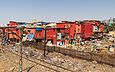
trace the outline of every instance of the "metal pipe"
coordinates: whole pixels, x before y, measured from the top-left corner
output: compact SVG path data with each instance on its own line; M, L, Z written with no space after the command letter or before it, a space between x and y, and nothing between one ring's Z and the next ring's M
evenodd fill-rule
M46 25L44 28L44 58L46 55Z

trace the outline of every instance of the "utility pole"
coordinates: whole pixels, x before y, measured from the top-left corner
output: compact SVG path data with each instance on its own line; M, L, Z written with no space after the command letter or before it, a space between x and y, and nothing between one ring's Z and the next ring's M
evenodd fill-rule
M74 32L74 44L76 47L76 39L77 35L76 37L76 32Z
M21 35L20 33L21 36L20 41L20 57L19 68L19 72L22 72L22 36L23 38L22 33L22 27L19 28L20 30Z
M113 25L114 37L114 43L115 41L115 25Z
M46 25L44 28L44 57L46 57Z

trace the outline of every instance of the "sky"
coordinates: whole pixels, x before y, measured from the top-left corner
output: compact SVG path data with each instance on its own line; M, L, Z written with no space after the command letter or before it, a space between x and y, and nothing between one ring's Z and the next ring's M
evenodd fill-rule
M37 20L38 21L44 21L59 22L65 20L73 21L78 20L94 19L101 20L109 19L111 17L115 17L115 0L0 0L0 25L8 24L10 20L11 21L15 21L30 22Z

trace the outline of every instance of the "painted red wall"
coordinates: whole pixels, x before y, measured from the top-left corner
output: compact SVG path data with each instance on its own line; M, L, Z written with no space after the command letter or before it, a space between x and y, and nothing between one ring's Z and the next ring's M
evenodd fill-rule
M39 30L41 31L36 31L35 34L35 38L38 38L43 39L44 37L44 30Z
M74 34L76 34L76 23L70 23L70 38L73 39L74 38Z
M18 23L13 21L10 21L9 24L7 24L8 27L13 26L18 26Z
M56 27L59 28L69 28L70 26L70 25L67 21L63 21L60 23L56 23Z
M76 33L79 34L81 33L81 24L76 24Z
M9 28L9 29L7 29L7 34L9 34L9 38L16 38L16 39L21 39L19 38L20 37L20 30L15 28ZM12 34L12 31L17 34L16 35L15 34ZM9 29L11 29L9 30ZM10 33L10 34L9 33ZM18 35L18 36L17 36Z
M73 39L74 38L74 33L76 33L76 22L68 22L68 21L62 21L61 23L57 23L57 28L65 28L65 29L60 29L61 33L65 33L66 31L67 33L69 32L69 38ZM68 28L66 29L66 28Z
M100 28L100 32L104 32L104 29L106 27L102 24L98 27Z
M47 29L46 33L46 37L47 41L48 39L52 40L51 39L53 40L53 44L57 45L55 44L57 44L57 33L55 28L50 28L48 29Z
M11 33L11 31L12 31L18 35L20 36L19 32L20 31L16 29L16 28L18 25L18 23L13 21L10 21L9 24L6 25L9 27L15 27L15 28L11 28L7 29L7 33L9 36L9 38L13 38L13 37L17 39L19 39L19 37L14 34ZM10 30L9 31L9 29L10 29ZM9 35L9 33L10 33L10 34Z
M28 31L31 31L29 32L35 34L35 28L26 28L26 32L29 33Z
M82 37L85 38L90 38L93 34L93 28L92 24L88 23L83 23L81 27Z

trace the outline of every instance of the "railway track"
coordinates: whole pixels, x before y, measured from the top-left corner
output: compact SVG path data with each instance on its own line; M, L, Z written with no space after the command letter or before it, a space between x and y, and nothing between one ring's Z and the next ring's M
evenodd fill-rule
M35 65L40 65L47 68L52 70L56 72L76 72L74 71L63 67L53 64L52 64L43 60L39 59L34 57L34 60L32 57L28 57L27 59L26 55L22 54L22 58L27 60L31 62L37 64ZM18 52L11 50L7 49L9 48L5 48L5 51L7 51L15 55L20 56L19 52ZM23 71L26 70L25 68ZM34 66L33 65L33 67L34 67Z

